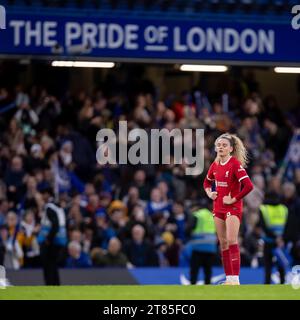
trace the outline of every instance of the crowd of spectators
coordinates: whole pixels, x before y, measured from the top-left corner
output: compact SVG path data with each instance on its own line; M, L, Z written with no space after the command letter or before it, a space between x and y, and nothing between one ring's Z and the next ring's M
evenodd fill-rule
M126 90L115 93L108 92L105 88L100 88L89 94L84 91L58 96L51 94L51 89L34 86L25 89L20 85L11 90L4 87L0 89L0 108L14 102L16 107L8 112L0 114L0 257L7 268L23 268L40 267L40 253L37 239L44 202L41 193L49 187L54 191L58 203L64 209L67 220L68 243L61 258L61 265L69 268L86 267L118 267L169 266L188 265L184 251L191 233L191 218L194 208L208 206L202 184L207 170L214 158L214 139L224 132L233 132L242 138L248 150L250 161L247 170L254 184L254 190L245 198L244 221L240 236L242 264L254 267L260 264L262 252L261 231L257 226L259 208L268 192L276 192L282 203L286 204L290 210L290 237L300 238L299 216L300 208L300 166L295 168L292 177L287 180L282 179L277 175L295 128L300 127L300 117L279 107L274 96L263 97L252 83L245 80L244 85L247 90L237 96L233 90L229 94L228 111L221 100L207 98L196 90L181 93L179 97L170 94L165 100L158 100L154 90L146 90L127 96ZM111 128L117 132L119 120L127 120L129 129L136 128L150 129L197 128L205 129L205 171L199 176L185 176L185 165L175 165L171 154L169 165L99 165L96 160L96 133L103 128Z

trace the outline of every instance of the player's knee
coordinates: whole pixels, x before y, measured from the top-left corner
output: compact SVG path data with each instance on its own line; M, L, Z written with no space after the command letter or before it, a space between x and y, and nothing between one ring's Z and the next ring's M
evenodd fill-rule
M228 249L228 242L226 238L221 238L219 239L220 245L221 250L225 250Z

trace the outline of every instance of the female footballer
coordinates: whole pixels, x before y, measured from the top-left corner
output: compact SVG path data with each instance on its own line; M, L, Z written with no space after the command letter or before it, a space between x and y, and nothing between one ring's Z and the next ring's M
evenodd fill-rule
M223 265L226 276L225 284L232 285L239 285L240 261L240 253L238 241L238 235L242 217L243 205L242 200L253 188L252 183L244 168L247 163L247 152L241 140L236 135L225 133L218 137L215 142L215 150L217 154L215 161L211 164L204 182L204 188L208 197L213 200L213 213L217 234L219 240Z

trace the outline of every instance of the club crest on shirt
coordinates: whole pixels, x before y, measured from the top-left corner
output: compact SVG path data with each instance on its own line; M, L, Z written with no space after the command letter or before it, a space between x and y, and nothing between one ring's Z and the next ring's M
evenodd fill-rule
M229 175L229 171L226 171L225 176L227 179Z

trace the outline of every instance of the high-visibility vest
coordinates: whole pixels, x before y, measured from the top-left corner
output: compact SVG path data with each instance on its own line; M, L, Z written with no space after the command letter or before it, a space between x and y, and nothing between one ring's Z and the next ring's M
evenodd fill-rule
M212 213L207 209L204 208L197 211L192 214L197 218L196 224L192 232L192 237L189 243L192 246L193 250L205 252L215 253L217 248L216 243L217 243L216 230Z
M192 232L192 235L209 234L215 234L216 230L212 213L207 209L201 209L197 211L192 214L197 218L197 222L195 227Z
M281 236L283 234L285 225L287 220L288 212L287 206L280 204L276 205L261 205L260 208L266 227L271 231L277 236Z

